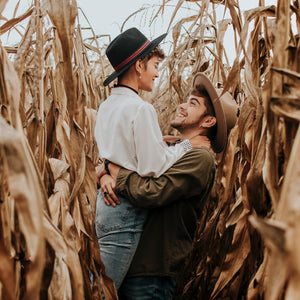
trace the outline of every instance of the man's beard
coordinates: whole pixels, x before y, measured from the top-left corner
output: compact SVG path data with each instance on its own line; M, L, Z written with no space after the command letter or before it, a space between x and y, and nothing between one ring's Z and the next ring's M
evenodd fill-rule
M202 115L200 119L192 123L187 123L183 121L179 122L176 122L176 119L172 120L170 124L171 126L172 127L182 133L185 129L194 129L192 128L198 129L200 123L203 119L205 116L206 115Z
M176 120L172 120L170 124L172 128L177 129L180 133L180 129L185 126L184 125L183 123L178 123L174 121Z

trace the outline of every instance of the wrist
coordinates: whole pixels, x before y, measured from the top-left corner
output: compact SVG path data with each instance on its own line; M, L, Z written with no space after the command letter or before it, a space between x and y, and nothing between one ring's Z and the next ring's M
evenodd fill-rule
M110 175L109 164L110 163L111 163L109 160L105 159L104 164L104 168L106 172L107 175Z
M187 152L193 149L193 147L189 139L186 139L184 140L180 143L182 146L185 152Z

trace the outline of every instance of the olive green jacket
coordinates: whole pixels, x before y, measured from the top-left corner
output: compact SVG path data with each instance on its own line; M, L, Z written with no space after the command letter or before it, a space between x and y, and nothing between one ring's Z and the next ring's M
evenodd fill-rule
M127 198L133 205L144 208L150 209L139 244L127 276L169 276L176 277L185 259L191 250L194 235L199 217L213 185L215 172L215 159L213 153L206 148L202 147L189 151L159 178L147 177L141 177L135 172L124 169L120 170L117 178L116 187L117 192Z

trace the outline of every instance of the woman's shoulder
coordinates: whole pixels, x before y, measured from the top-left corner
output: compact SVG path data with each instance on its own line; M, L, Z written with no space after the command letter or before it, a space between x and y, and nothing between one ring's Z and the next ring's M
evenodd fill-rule
M156 115L156 112L152 104L149 103L143 100L138 103L137 103L139 111L141 112L148 113L152 113L150 114L155 113Z

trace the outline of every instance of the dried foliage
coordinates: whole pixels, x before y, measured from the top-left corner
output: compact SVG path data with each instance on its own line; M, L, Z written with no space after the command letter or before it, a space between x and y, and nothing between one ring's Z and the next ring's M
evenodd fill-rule
M218 169L214 190L200 220L192 254L179 281L176 294L179 299L299 299L300 288L297 284L299 276L299 244L297 240L300 196L299 187L299 111L300 107L299 76L299 1L287 1L279 0L277 6L264 6L264 1L259 1L259 7L241 13L238 4L233 1L217 2L226 10L230 11L231 20L218 20L214 14L216 1L192 1L199 5L199 14L181 20L172 28L173 50L163 69L165 76L169 81L164 86L163 79L152 101L159 112L161 125L165 133L171 133L167 120L171 119L177 104L184 100L188 94L192 76L199 71L204 71L216 85L221 84L225 90L229 90L236 98L240 107L238 124L231 132L226 152L218 157ZM231 25L234 33L236 57L229 68L225 49L224 34ZM183 5L187 1L178 1L174 14ZM296 20L294 27L291 23L292 17ZM183 30L183 23L187 29Z
M153 14L154 18L164 11L166 5L175 4L169 27L172 38L171 53L162 65L160 81L152 96L144 95L156 108L163 134L175 133L168 125L175 113L177 104L184 101L188 95L192 77L198 71L205 72L213 82L234 94L240 108L238 123L231 133L226 151L218 157L218 169L214 189L200 219L192 253L179 279L176 296L181 299L299 299L300 289L298 283L300 268L298 236L299 232L300 166L299 161L300 141L299 122L300 118L299 59L300 0L278 0L277 6L264 6L264 0L259 0L257 7L242 13L237 1L195 0L168 0ZM109 89L99 85L111 70L92 30L92 38L83 41L81 26L76 22L77 10L75 1L60 0L36 1L33 7L23 14L4 23L0 28L0 34L7 32L23 20L28 19L26 30L17 48L0 47L0 166L1 170L0 209L0 299L101 299L100 284L107 299L117 299L113 283L105 274L93 228L96 194L94 167L99 159L93 136L93 131L97 106L110 93ZM233 33L236 56L231 67L225 48L228 29ZM191 15L176 22L176 15L185 5L194 6ZM0 17L6 1L0 2ZM230 18L223 19L224 12L229 12Z
M93 135L96 112L101 96L94 77L93 67L89 61L79 24L76 28L77 7L75 1L54 0L52 1L35 1L35 5L20 17L7 21L0 29L1 34L7 31L24 19L29 18L27 28L16 50L6 49L11 53L14 64L8 59L5 49L0 45L0 105L1 109L0 126L0 166L1 186L0 221L1 227L0 257L2 262L0 276L0 299L101 299L100 284L107 299L117 299L113 282L106 276L93 226L96 201L95 165L99 159Z

